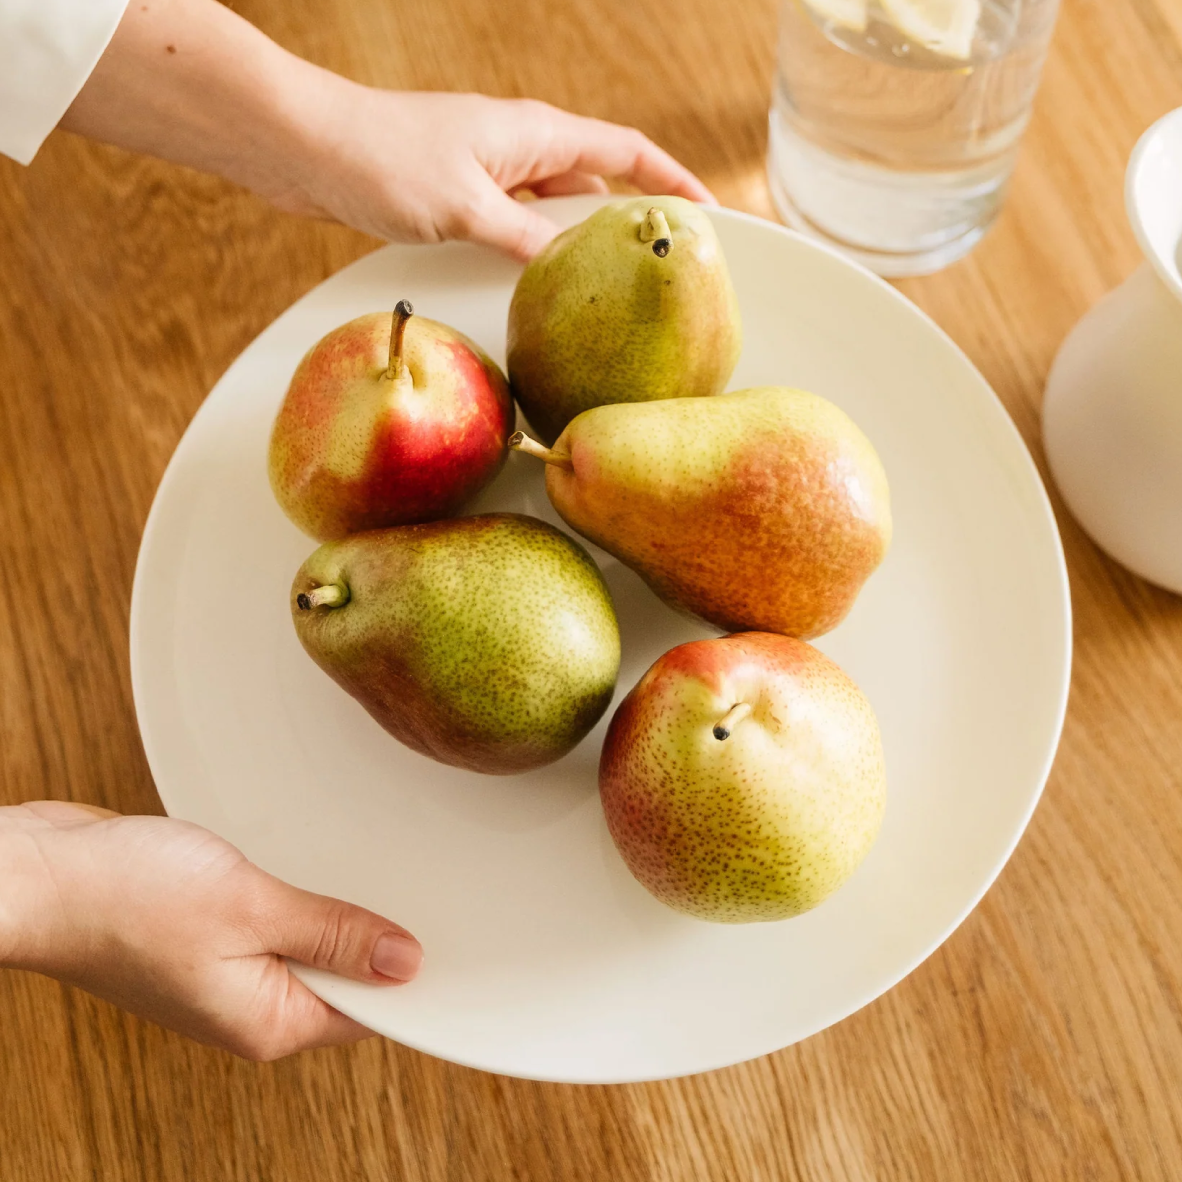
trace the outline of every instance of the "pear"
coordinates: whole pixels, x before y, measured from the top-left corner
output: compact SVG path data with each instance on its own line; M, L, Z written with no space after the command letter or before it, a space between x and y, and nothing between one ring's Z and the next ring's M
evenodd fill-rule
M583 548L556 528L524 515L492 514L362 533L321 546L302 566L291 589L291 609L298 637L313 660L394 736L415 750L448 764L485 773L506 774L538 767L565 755L591 730L610 704L621 656L618 627L610 595L597 567Z
M609 204L558 236L529 263L516 286L509 313L507 366L512 391L534 431L549 444L578 413L601 404L717 394L723 390L740 355L741 333L738 305L721 248L708 215L693 203L678 197L646 197Z
M815 907L848 879L877 838L885 806L886 782L879 728L871 707L854 682L833 662L804 641L766 633L745 634L684 644L660 657L620 705L610 724L600 763L600 790L609 830L633 876L664 904L704 919L732 923L786 919Z
M799 390L765 386L716 396L598 407L576 417L550 449L516 432L509 445L546 460L546 489L555 508L574 529L636 570L663 600L726 631L756 630L810 638L832 629L847 615L863 583L884 558L892 534L888 487L883 468L870 442L842 410L818 396Z
M279 505L297 526L320 541L374 528L438 519L455 513L497 474L506 458L506 439L512 428L513 410L506 380L494 362L473 341L446 325L414 315L411 305L403 299L393 312L364 315L330 332L305 355L294 374L273 428L269 456L270 481Z

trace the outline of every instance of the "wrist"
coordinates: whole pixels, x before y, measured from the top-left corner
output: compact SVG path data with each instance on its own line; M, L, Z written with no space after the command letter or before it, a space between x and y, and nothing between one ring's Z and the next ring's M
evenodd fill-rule
M342 108L352 105L363 86L334 74L272 45L275 54L268 69L257 78L255 120L243 120L247 137L238 159L218 171L285 210L307 216L333 216L318 194L327 173L333 173L336 167L332 160Z

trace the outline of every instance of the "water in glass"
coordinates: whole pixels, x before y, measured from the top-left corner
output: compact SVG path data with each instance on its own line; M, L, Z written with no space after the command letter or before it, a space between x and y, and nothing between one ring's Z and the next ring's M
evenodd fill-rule
M996 216L1029 113L1059 0L784 0L778 74L771 113L769 172L774 201L790 225L833 242L885 275L919 274L935 270L970 250Z

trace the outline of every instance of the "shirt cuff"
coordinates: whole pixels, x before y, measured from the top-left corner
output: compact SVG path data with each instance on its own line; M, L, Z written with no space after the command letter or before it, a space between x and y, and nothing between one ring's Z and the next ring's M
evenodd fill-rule
M0 152L23 164L29 164L50 132L54 129L90 75L119 24L128 0L0 0Z

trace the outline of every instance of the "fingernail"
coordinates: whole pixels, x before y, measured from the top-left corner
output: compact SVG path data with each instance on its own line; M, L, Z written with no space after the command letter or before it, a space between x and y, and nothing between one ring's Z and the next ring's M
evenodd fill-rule
M421 945L412 937L392 932L381 935L375 944L371 959L371 966L374 971L393 980L404 982L414 979L421 965L423 956Z

